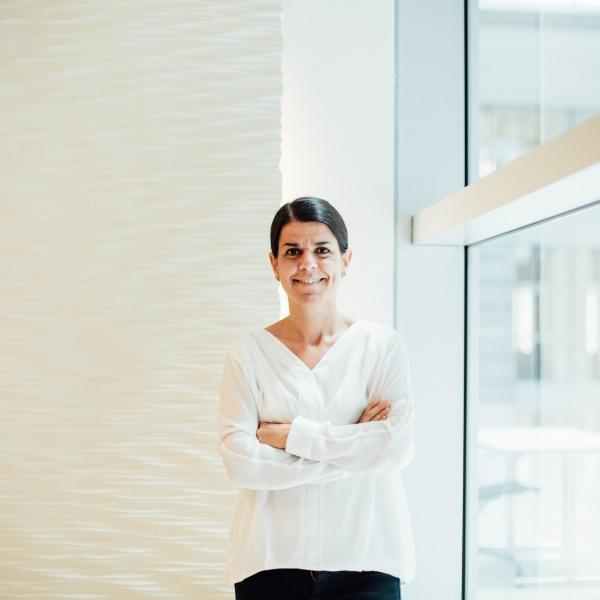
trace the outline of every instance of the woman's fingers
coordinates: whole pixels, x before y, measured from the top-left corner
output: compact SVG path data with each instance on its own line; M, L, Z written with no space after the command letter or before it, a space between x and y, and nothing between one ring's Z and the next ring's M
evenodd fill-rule
M387 408L383 410L375 417L375 420L384 420L388 418L390 410L391 409Z
M383 411L389 410L391 404L389 401L381 400L375 400L372 405L367 407L369 414L371 418L375 417Z
M389 407L384 407L370 420L384 420L388 417L390 409Z
M377 402L370 402L367 406L363 411L360 418L360 422L368 422L373 418L375 414L375 410L378 404Z
M389 401L381 400L374 400L369 403L361 415L359 422L366 422L374 420L382 420L388 417L391 404Z
M372 408L369 404L362 412L358 422L365 422L369 421L372 415Z

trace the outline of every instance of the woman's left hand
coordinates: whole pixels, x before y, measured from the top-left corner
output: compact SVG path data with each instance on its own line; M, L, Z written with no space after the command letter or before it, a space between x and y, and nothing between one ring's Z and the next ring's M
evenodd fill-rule
M257 431L256 436L259 440L261 442L280 449L285 449L286 442L291 425L290 423L260 422Z

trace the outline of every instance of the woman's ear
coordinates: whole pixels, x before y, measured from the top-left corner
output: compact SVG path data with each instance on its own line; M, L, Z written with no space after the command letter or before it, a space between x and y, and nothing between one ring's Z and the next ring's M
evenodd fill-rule
M279 276L277 272L277 258L273 255L271 251L269 251L269 261L270 261L274 276L277 280L279 280Z
M351 262L352 256L352 251L349 247L344 254L342 256L343 263L344 267L344 271L348 268Z

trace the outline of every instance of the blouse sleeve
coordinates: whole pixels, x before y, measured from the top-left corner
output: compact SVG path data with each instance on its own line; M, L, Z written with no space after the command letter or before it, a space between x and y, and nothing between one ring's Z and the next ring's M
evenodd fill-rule
M239 488L270 490L284 489L305 484L324 483L348 477L352 474L337 466L302 457L293 456L285 451L260 442L256 436L259 420L255 393L244 370L238 352L231 350L226 354L222 379L218 391L218 411L219 439L218 450L224 464L229 479Z
M377 369L370 398L388 400L391 404L389 416L386 420L344 425L333 425L328 422L318 422L299 415L294 418L287 438L286 451L293 455L334 465L350 471L357 472L384 467L403 468L411 462L414 456L415 405L413 399L406 346L400 334L396 331L388 343L387 349Z

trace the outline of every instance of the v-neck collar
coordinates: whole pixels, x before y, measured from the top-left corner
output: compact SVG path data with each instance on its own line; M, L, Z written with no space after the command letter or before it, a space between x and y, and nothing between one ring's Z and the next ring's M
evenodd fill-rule
M312 368L276 336L265 328L261 328L257 331L262 332L263 336L270 339L286 353L292 357L296 362L306 370L313 373L319 368L326 358L330 356L337 346L345 340L357 327L361 323L360 319L353 322L340 336L334 343L324 354L316 364Z

